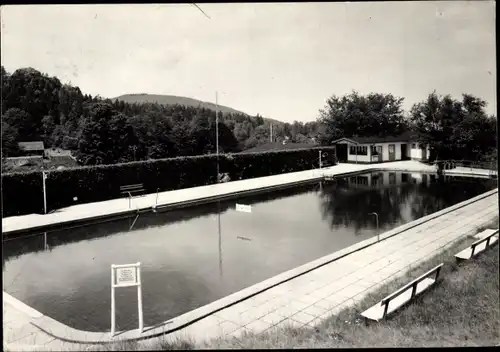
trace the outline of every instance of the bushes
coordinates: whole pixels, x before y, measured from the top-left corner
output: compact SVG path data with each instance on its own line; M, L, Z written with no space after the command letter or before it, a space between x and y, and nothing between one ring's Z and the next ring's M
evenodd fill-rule
M48 176L46 182L48 211L78 204L121 198L120 186L137 183L143 183L147 193L151 193L206 185L216 183L217 176L217 155L206 155L193 157L183 157L107 165L90 166L72 169L47 171ZM219 173L228 173L232 181L311 169L318 166L318 150L334 149L330 147L259 153L248 153L219 155ZM43 213L43 188L41 171L2 174L2 192L3 202L2 216L6 217L34 213ZM329 165L335 164L336 160L333 152L329 152Z

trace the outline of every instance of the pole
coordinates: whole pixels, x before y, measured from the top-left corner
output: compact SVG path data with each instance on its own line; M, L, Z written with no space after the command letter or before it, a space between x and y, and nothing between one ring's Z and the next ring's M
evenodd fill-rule
M47 232L44 232L44 250L47 250Z
M111 336L115 336L115 300L114 273L114 267L112 264L111 269Z
M219 268L220 274L222 277L222 263L221 242L221 229L220 208L220 201L219 199L217 203L218 224L218 228L219 250ZM219 155L218 134L218 93L216 90L216 144L217 166L217 183L219 183L220 179L219 174L220 170L219 169Z
M274 125L270 124L270 141L272 144L273 140L273 126Z
M218 93L216 90L216 145L217 163L217 168L218 166L219 146L218 139L219 139L218 132Z
M321 149L319 152L319 167L321 170L322 166L322 158Z
M47 210L46 193L46 175L44 170L42 169L43 188L44 206L44 214L47 214Z
M144 328L143 315L142 294L142 286L140 270L140 262L138 262L136 268L137 279L138 285L137 289L138 295L138 311L139 325L139 329L140 333L142 333Z
M377 235L377 242L379 242L379 234L380 236L379 229L379 225L378 214L375 212L373 212L368 215L375 215L376 219Z

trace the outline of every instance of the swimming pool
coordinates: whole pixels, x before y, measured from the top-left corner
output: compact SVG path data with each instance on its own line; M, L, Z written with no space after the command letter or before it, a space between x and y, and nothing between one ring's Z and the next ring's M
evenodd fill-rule
M374 172L325 182L317 183L276 191L160 213L140 215L136 222L132 218L4 241L3 255L4 290L18 299L47 315L74 328L91 331L107 331L110 327L110 265L141 262L142 273L144 320L146 326L157 324L283 272L383 232L478 195L496 187L496 180L483 179L457 180L453 178L439 179L433 175L396 172ZM117 329L134 329L137 325L136 290L132 287L116 290ZM235 203L252 205L252 213L235 212ZM380 229L377 231L375 220L370 212L378 212ZM220 228L218 218L220 208Z

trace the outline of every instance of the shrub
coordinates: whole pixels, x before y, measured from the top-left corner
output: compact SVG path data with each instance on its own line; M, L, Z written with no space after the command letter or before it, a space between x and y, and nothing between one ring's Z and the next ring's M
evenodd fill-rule
M217 155L204 155L204 156L184 157L143 161L118 164L89 166L69 169L45 171L48 176L46 181L47 205L48 211L77 204L102 201L120 198L120 186L142 182L147 193L151 193L206 185L217 183ZM254 153L224 154L219 156L219 173L227 173L232 181L311 169L318 166L318 150L333 149L330 147ZM43 193L42 174L39 170L30 172L2 174L2 216L6 217L34 213L43 213ZM336 164L334 152L328 152L329 165Z

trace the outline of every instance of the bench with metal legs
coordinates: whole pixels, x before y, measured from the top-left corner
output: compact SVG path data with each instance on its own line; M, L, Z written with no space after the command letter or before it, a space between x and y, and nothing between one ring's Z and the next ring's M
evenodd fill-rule
M399 308L410 301L416 296L423 292L437 282L441 268L444 264L442 263L435 267L416 279L406 285L383 299L378 303L360 314L367 319L377 321L384 319L387 315L392 313ZM431 276L435 276L432 279Z
M484 231L474 236L474 238L480 238L476 241L469 247L454 255L457 260L467 260L482 252L492 245L498 241L498 230L499 229L495 230L488 229Z
M120 186L120 191L122 195L127 195L128 193L129 199L129 209L131 206L132 194L143 192L146 192L142 183L139 184L136 184Z

